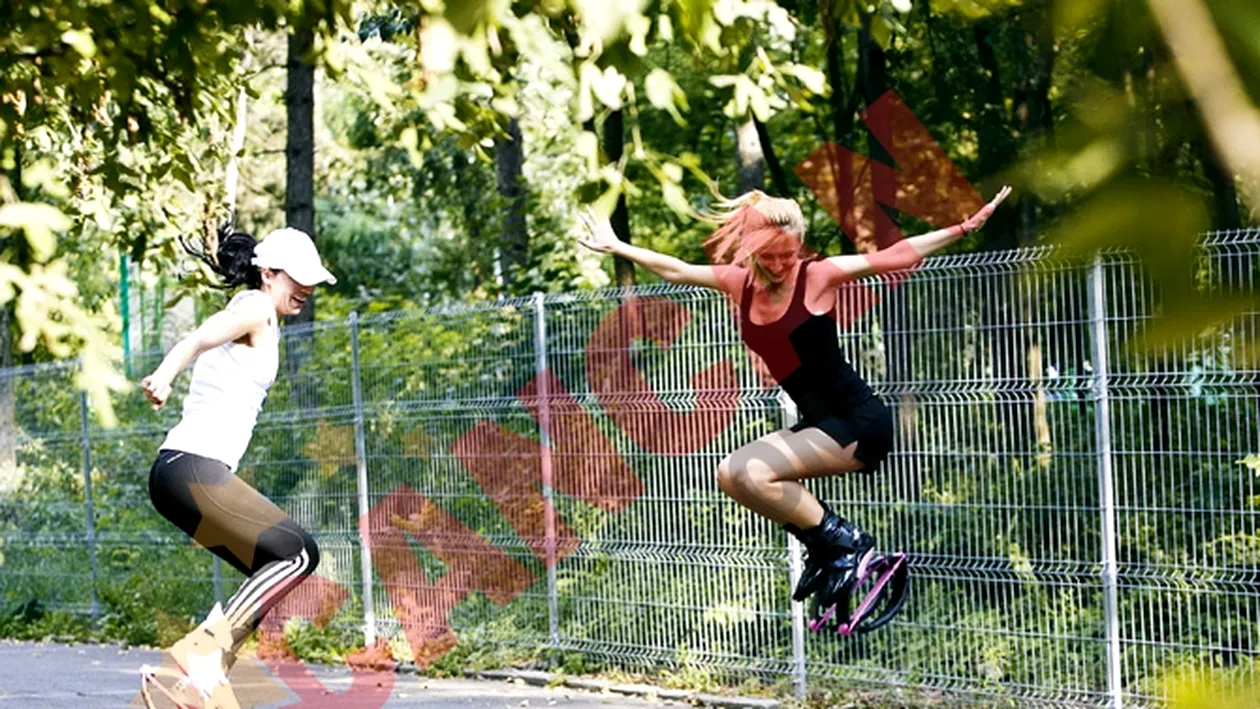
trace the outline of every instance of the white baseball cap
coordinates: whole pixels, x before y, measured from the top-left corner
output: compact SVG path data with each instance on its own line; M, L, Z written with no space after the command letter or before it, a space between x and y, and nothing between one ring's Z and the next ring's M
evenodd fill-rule
M255 248L251 263L259 267L283 271L301 285L312 286L326 282L330 284L336 284L336 277L322 265L321 259L313 242L307 234L297 229L287 227L270 232Z

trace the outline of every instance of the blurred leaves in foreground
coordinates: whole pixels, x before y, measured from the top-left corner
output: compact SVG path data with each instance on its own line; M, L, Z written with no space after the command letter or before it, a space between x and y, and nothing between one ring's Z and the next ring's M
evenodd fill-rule
M1057 87L1063 112L1045 146L1016 168L1012 179L1048 204L1059 205L1059 217L1047 234L1073 258L1087 260L1100 250L1125 249L1139 260L1156 296L1155 316L1130 344L1133 353L1160 351L1234 323L1239 316L1257 309L1249 273L1223 281L1211 269L1200 245L1203 233L1215 227L1235 228L1258 217L1260 190L1251 175L1260 174L1260 153L1245 136L1260 136L1260 113L1256 108L1260 71L1260 14L1249 0L1149 0L1145 2L1112 2L1104 0L1057 0L1052 14L1057 49L1083 69L1074 80ZM1256 352L1255 342L1237 342L1236 353Z
M1253 664L1240 667L1224 669L1184 669L1172 673L1164 679L1163 687L1170 709L1254 709L1260 706L1260 671Z

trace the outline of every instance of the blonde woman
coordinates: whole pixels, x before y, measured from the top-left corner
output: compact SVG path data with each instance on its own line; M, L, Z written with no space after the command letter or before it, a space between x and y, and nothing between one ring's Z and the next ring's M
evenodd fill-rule
M853 587L871 560L874 539L852 522L842 518L808 491L802 481L856 471L875 473L894 443L891 413L844 356L837 341L835 317L838 285L873 274L907 268L982 226L1011 190L1006 186L986 207L958 225L906 239L875 254L804 258L805 223L798 203L754 191L722 204L714 217L719 227L704 244L714 265L696 265L618 240L607 221L585 213L588 235L579 242L594 251L624 257L670 282L719 289L738 305L740 334L747 346L764 360L774 378L797 405L800 423L750 442L727 456L717 467L717 482L722 491L740 504L781 526L799 539L807 551L807 565L792 597L799 602L813 596L825 622L838 602L846 605ZM849 621L846 608L840 616L842 631ZM879 624L891 618L894 608Z

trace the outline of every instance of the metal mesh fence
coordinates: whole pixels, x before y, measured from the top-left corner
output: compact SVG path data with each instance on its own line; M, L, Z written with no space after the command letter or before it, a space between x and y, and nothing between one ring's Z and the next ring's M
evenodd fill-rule
M856 638L807 633L788 589L800 552L784 533L721 495L713 475L729 452L792 421L793 413L739 341L731 306L719 295L692 289L657 287L511 300L469 307L386 313L285 331L281 369L239 473L316 535L323 552L319 574L347 593L336 621L367 640L405 638L417 664L434 662L461 641L543 648L627 667L671 667L723 678L758 677L769 682L903 688L1058 705L1107 706L1157 704L1162 673L1181 666L1236 667L1253 663L1260 622L1260 493L1255 472L1238 461L1260 452L1260 384L1249 343L1257 337L1257 314L1249 310L1193 341L1152 350L1141 343L1164 304L1137 264L1123 254L1103 255L1091 264L1070 263L1046 248L932 259L915 272L846 286L840 293L838 337L850 359L894 411L898 445L880 473L811 481L810 488L875 534L881 548L911 554L912 599L888 629ZM179 400L154 413L135 392L117 399L121 426L104 431L89 420L69 363L0 372L0 391L11 414L11 458L23 482L0 498L0 595L9 606L30 600L111 623L136 604L174 615L196 615L234 589L240 577L190 545L148 502L146 473L163 434L178 418ZM1198 271L1204 293L1254 292L1260 231L1209 235ZM161 353L147 353L129 363L136 376L155 367Z

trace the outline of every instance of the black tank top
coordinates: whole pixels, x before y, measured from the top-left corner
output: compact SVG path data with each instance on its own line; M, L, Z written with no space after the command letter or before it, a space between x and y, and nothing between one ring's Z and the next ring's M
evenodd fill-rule
M760 326L751 320L750 313L753 294L753 277L751 272L743 289L740 311L740 327L742 340L765 361L775 379L796 404L802 421L814 421L830 416L843 416L875 395L840 351L836 330L836 320L829 316L810 313L805 305L806 273L810 261L801 261L791 301L786 311L777 321Z

